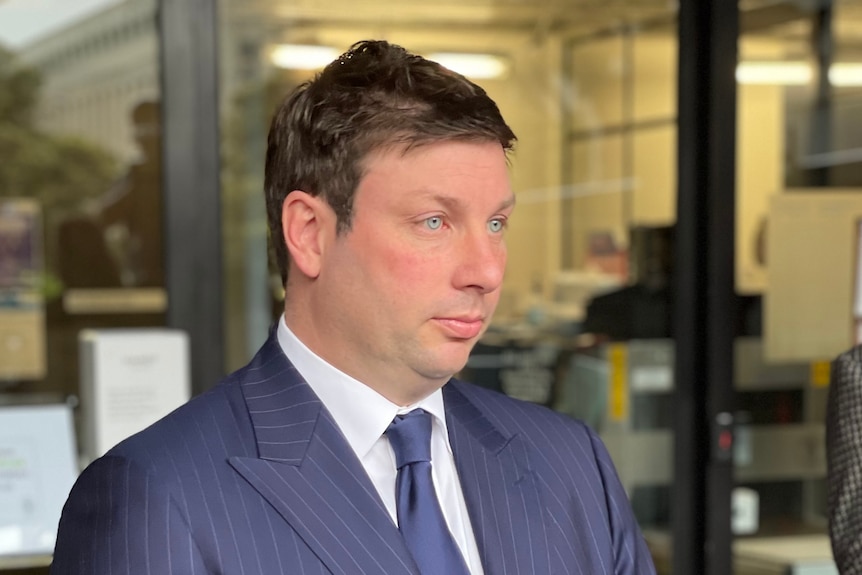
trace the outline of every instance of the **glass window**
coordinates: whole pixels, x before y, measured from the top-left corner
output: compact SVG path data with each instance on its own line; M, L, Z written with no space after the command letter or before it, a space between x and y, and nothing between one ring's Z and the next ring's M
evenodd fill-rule
M0 410L21 404L78 405L80 390L79 335L87 329L163 326L167 301L164 285L161 170L161 113L155 0L52 2L35 3L13 0L0 4L0 263ZM34 567L33 573L45 572L50 555L22 556L14 544L17 525L7 525L8 483L1 479L0 569ZM118 37L111 32L120 24L139 20L142 12L151 14L147 31L138 35ZM26 487L37 494L29 504L36 514L46 498L35 484ZM133 92L125 89L130 74L140 74L141 82ZM83 442L85 425L76 409L77 438ZM0 442L8 441L8 429L0 429ZM25 456L35 461L40 455L27 450Z
M664 2L646 9L640 1L601 6L565 3L548 12L544 7L506 3L438 2L419 4L379 1L347 5L334 0L314 7L301 1L256 3L222 0L222 98L225 155L223 196L225 255L227 370L244 364L266 336L268 325L281 314L283 292L277 270L266 262L266 226L262 189L265 136L272 111L286 92L314 73L284 59L283 46L301 44L332 50L328 60L363 38L383 38L424 54L451 52L494 56L500 64L499 72L488 77L472 76L494 99L520 139L511 166L517 205L507 236L509 263L499 308L492 327L476 348L463 376L479 384L586 419L605 437L657 559L668 561L669 489L672 474L671 389L672 352L668 345L669 228L675 219L676 177L676 27L674 11ZM640 352L631 351L632 388L611 388L611 374L628 368L618 360L620 346L634 338L651 338ZM632 393L628 409L618 409L620 397ZM645 289L634 288L635 278L644 278ZM345 21L343 11L349 9L357 18Z
M743 27L738 68L736 281L745 329L737 341L735 386L738 394L739 440L736 453L735 528L735 562L739 569L765 553L774 564L800 569L816 560L828 566L832 556L827 530L827 498L824 429L830 360L860 342L854 330L854 273L858 269L859 219L862 214L862 159L855 150L862 149L857 127L862 119L862 97L858 32L862 16L857 2L823 2L804 10L780 10L777 6L756 8Z

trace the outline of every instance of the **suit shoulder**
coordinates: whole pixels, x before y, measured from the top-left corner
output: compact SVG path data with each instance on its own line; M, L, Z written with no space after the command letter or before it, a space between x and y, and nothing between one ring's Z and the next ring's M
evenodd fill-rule
M529 457L536 473L554 484L554 491L571 493L578 492L578 486L588 486L592 493L601 493L608 498L607 487L617 481L615 468L603 443L596 433L581 421L543 406L511 398L501 393L461 382L455 382L455 389L487 419L498 431L511 440L522 442L528 449Z
M862 344L852 348L837 356L833 361L831 367L831 374L833 383L843 388L855 388L862 387Z
M856 366L862 366L862 345L857 345L837 356L834 361L839 364L853 364Z
M563 435L574 441L590 443L594 434L584 422L541 405L513 398L502 393L459 380L453 380L454 386L490 420L499 428L510 434L520 434L542 445L546 444L549 437Z

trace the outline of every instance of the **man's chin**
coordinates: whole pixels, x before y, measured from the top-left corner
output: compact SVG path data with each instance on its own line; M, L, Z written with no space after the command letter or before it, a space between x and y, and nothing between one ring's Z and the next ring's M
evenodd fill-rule
M423 377L430 380L446 380L462 371L466 365L472 350L478 338L467 340L445 338L440 338L438 333L433 335L434 339L428 338L423 341L421 351L414 355L412 365L415 371Z
M461 355L442 359L432 366L428 366L425 376L433 379L446 380L460 373L466 366L468 360L469 354Z

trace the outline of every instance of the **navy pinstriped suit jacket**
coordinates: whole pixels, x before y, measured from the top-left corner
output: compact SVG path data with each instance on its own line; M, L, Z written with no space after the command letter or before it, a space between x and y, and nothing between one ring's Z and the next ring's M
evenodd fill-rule
M51 573L58 575L275 574L418 574L416 566L362 466L322 404L282 352L273 334L251 363L141 433L121 443L82 472L63 511ZM582 424L554 412L452 379L443 389L450 440L486 574L654 574L652 562L611 462L599 439Z

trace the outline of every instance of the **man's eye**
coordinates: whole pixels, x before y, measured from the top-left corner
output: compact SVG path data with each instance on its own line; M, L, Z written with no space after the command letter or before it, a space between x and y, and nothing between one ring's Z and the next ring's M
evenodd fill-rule
M442 225L443 221L441 217L436 216L430 217L425 220L425 224L429 229L434 230L440 229Z
M496 233L501 231L505 228L505 224L504 220L500 219L495 219L488 222L488 227L491 232Z

